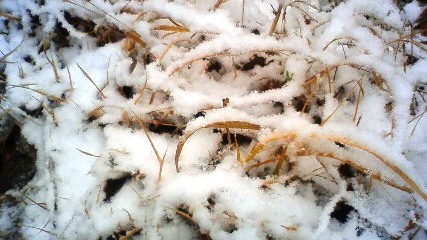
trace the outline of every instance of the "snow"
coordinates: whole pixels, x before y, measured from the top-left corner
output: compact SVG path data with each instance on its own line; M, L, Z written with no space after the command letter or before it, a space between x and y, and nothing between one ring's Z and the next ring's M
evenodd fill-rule
M3 0L0 4L0 50L3 57L19 45L0 65L6 87L1 96L0 116L11 115L20 124L21 132L29 142L37 148L36 175L22 190L11 189L0 197L0 238L6 239L16 233L24 239L108 239L126 230L135 239L372 239L408 238L419 229L416 238L426 237L427 208L426 167L427 145L426 118L426 50L410 43L414 41L425 48L421 34L408 39L404 48L398 39L412 32L408 23L414 23L425 7L415 0L400 7L390 0L317 1L227 0L214 9L217 0L79 1ZM261 129L210 128L214 123L244 122ZM346 221L342 222L333 215L341 201L355 208L345 215ZM280 3L286 13L281 15L274 32L269 33ZM83 20L92 21L95 27L87 33L74 25L85 24ZM340 169L344 163L351 166L352 176L346 176ZM123 36L116 39L109 31L115 25ZM4 196L20 199L18 204L6 203ZM28 110L40 109L43 115L34 117ZM416 58L417 62L405 64L408 56ZM4 13L21 18L20 22L10 19ZM71 20L64 16L65 11L77 19ZM43 43L49 43L49 48L43 51ZM169 30L186 28L183 32ZM182 149L176 163L180 144Z

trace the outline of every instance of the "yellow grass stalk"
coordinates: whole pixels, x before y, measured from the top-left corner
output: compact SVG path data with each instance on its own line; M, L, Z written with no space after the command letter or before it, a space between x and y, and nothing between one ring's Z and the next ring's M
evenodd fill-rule
M95 87L98 91L98 92L103 99L107 98L105 94L103 92L95 83L87 72L78 64L77 65L84 75Z
M222 122L218 122L212 123L185 134L179 139L178 145L176 150L175 159L175 164L177 172L179 172L179 167L178 165L180 156L185 143L194 133L201 129L208 128L229 128L247 130L260 130L261 127L259 125L241 121L226 121Z

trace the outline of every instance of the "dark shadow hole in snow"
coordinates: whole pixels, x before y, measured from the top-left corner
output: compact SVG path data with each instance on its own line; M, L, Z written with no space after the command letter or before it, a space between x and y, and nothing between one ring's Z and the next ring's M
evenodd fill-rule
M280 113L284 113L285 106L284 105L282 102L274 102L273 105L274 108L276 108L280 109Z
M58 50L62 48L66 48L71 46L69 39L70 35L70 34L67 29L66 29L63 27L61 22L57 22L55 26L55 28L53 32L54 33L52 39L51 39L55 44L56 50Z
M5 94L6 92L6 82L7 84L6 80L7 76L3 73L0 73L0 94Z
M134 231L134 229L127 230L123 229L121 230L120 230L107 237L106 240L115 240L134 239L133 236L138 236L141 234L141 230ZM100 239L102 239L101 237Z
M407 55L406 58L407 56L405 64L407 66L409 66L414 64L420 59L416 57L411 55Z
M356 177L355 176L357 171L359 171L355 169L355 168L350 165L346 163L343 163L338 169L338 171L341 177L348 178Z
M240 145L247 145L251 143L252 142L252 138L241 134L235 133L237 134L231 133L230 132L229 138L227 133L223 133L222 136L221 144L225 145L230 144L231 144L235 145L237 139L237 143Z
M347 187L346 190L349 191L350 191L350 192L355 190L352 183L347 183Z
M210 72L211 72L215 71L219 73L222 67L222 65L219 61L214 59L214 60L209 61L209 63L207 67L207 71Z
M194 118L203 117L205 116L205 112L197 112L194 116Z
M144 57L144 61L145 65L147 65L156 61L156 57L151 53L149 52L147 53L146 53Z
M303 109L305 113L308 113L310 109L310 106L306 106L307 99L305 95L301 95L299 96L293 97L292 101L292 105L297 112L301 112ZM305 110L304 107L304 105L305 106Z
M8 19L4 19L3 21L2 19L3 24L4 28L3 26L4 29L2 29L2 33L5 33L10 31L10 25L9 27L10 21Z
M260 33L258 29L254 29L250 32L256 35L260 35Z
M341 223L346 223L348 219L348 215L353 211L356 210L352 206L343 201L341 201L337 203L333 211L331 212L330 217L335 219Z
M273 236L269 235L267 235L265 239L268 240L275 240L275 238Z
M76 30L86 33L92 33L95 29L96 24L92 21L91 20L87 20L80 18L81 17L71 15L68 11L65 11L64 13L64 17L68 23L72 25Z
M37 107L39 108L33 109L29 109L24 105L23 105L19 107L20 109L26 113L26 114L35 118L40 118L38 117L42 116L43 108L42 106Z
M131 86L120 86L118 89L118 90L122 96L126 98L127 99L132 99L135 93L134 88Z
M315 115L311 118L313 119L313 123L316 124L320 125L322 121L322 118L320 116L316 115Z
M18 30L22 30L23 29L23 25L20 21L18 24L17 22L17 28Z
M266 81L265 81L259 86L258 91L263 92L274 89L279 89L283 87L285 83L286 82L280 81L282 80L272 79L266 79Z
M259 56L255 54L248 62L241 63L240 65L237 65L237 69L244 71L248 71L254 69L256 66L263 67L267 65L273 61L267 62L267 60L265 57Z
M216 198L215 194L211 194L207 199L208 205L205 207L210 211L208 212L212 212L214 207L215 207L216 203Z
M190 206L184 203L181 203L181 205L180 203L176 209L180 212L185 214L189 217L184 217L184 216L177 213L177 217L178 215L180 219L181 219L187 224L190 226L193 226L197 228L198 231L199 229L199 227L195 221L191 220L190 221L190 217L192 220L193 214L190 210Z
M316 99L316 105L320 107L324 105L325 103L325 99L321 99L320 98Z
M107 179L103 190L104 191L106 195L104 201L105 202L110 202L112 197L113 197L117 194L127 181L129 181L132 177L132 175L130 174L125 174L125 175L119 178L113 179Z
M334 98L335 98L341 101L345 96L346 91L344 86L339 86L337 90L336 90L334 94Z
M26 141L26 140L21 134L21 130L19 126L14 124L13 120L9 119L1 122L0 131L0 195L11 189L19 189L23 187L34 177L36 170L35 162L36 160L36 149Z
M153 123L149 123L148 125L148 129L152 132L159 134L169 133L170 134L177 134L181 135L182 134L181 130L177 128L177 126L167 123L160 123L157 122Z
M37 0L38 5L42 6L45 5L45 0Z
M119 41L125 38L126 37L125 33L116 26L114 25L109 25L107 26L98 26L94 32L90 33L91 36L96 38L96 43L98 47L102 47L109 43L114 43Z
M32 65L36 65L35 64L34 58L30 55L25 55L27 56L23 56L25 57L23 58L25 62L26 62Z
M35 37L37 33L37 31L36 29L41 26L41 20L39 16L37 15L33 15L30 10L27 10L27 12L31 20L30 21L31 27L31 31L28 35L31 37Z
M335 144L341 148L345 148L347 147L343 144L339 142L334 142Z

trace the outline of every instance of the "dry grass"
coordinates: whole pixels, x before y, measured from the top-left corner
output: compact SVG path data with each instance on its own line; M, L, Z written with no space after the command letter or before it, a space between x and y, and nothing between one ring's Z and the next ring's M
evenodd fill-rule
M350 165L373 178L381 181L393 187L406 192L415 192L427 202L427 195L423 189L403 170L391 161L375 151L363 145L348 139L339 136L314 134L307 139L298 135L296 132L289 133L267 137L264 141L258 143L254 146L252 148L245 159L245 162L250 162L270 144L279 141L287 148L290 144L296 144L297 148L292 148L293 152L288 153L289 155L298 156L314 156L334 159ZM382 177L381 173L359 163L356 156L344 159L331 152L327 152L316 150L308 150L307 145L309 139L317 139L318 142L325 141L332 143L338 143L369 154L373 156L378 161L382 162L403 180L408 186L401 186L391 180ZM278 166L281 160L280 159L267 160L268 162L277 161ZM257 163L258 164L263 164L267 162ZM256 166L252 165L251 168Z
M103 92L96 84L92 79L88 73L78 64L77 65L87 79L94 85L102 99L108 98L107 97Z
M196 132L201 129L206 128L226 129L230 129L253 130L260 130L261 128L259 125L241 121L227 121L223 122L217 122L209 124L203 127L197 129L193 131L187 133L180 137L175 156L175 162L176 170L179 171L179 161L182 150L187 140Z
M291 181L297 171L291 167L284 172L285 166L304 157L314 157L322 167L315 170L306 176L299 176L301 179L319 177L318 173L322 168L328 173L331 181L336 183L323 161L333 161L347 164L367 175L370 179L374 179L394 188L412 194L417 194L427 202L427 195L424 189L391 159L387 159L380 153L356 141L341 136L321 134L303 135L296 131L270 135L260 142L253 141L251 147L244 157L235 133L234 138L237 160L247 172L268 165L273 167L268 179L264 181L263 186ZM331 94L337 84L332 73L343 67L348 67L362 74L360 79L351 81L355 84L340 101L337 107L321 122L319 126L324 126L348 100L352 96L356 96L352 121L356 122L359 111L359 106L365 93L362 83L371 80L374 87L379 91L385 92L393 102L393 98L388 82L371 67L350 63L344 63L333 65L327 65L322 69L317 68L312 75L307 75L303 84L305 101L300 114L304 114L312 102L320 95L319 88L323 88ZM165 64L163 60L173 47L185 42L188 50L193 49L200 45L205 39L192 44L192 38L201 32L192 32L190 28L168 16L162 16L158 13L153 14L152 19L147 12L137 12L123 6L122 11L136 16L135 21L146 21L150 26L151 31L155 32L163 42L166 47L154 60L159 64ZM135 64L146 61L139 58L141 51L150 55L150 46L139 33L116 18L89 1L82 1L83 5L71 0L66 1L101 16L108 16L124 27L125 40L122 47L127 53L127 57L135 57ZM179 73L188 66L197 61L213 58L231 57L235 79L238 71L233 59L249 53L268 53L282 56L286 53L293 54L287 49L268 48L243 52L233 49L223 49L216 52L207 52L196 57L182 61L177 65L163 66L169 76ZM243 121L226 121L211 123L183 134L179 139L175 155L175 162L176 172L180 170L179 164L183 148L190 137L200 129L224 129L227 134L228 143L232 143L230 130L243 130L258 131L262 129L261 125L251 123ZM338 143L344 145L352 151L359 151L371 156L373 161L377 161L389 169L404 182L404 185L386 177L379 169L372 169L359 161L357 157L347 150L341 150L347 154L344 158L341 153L320 149L311 148L310 143L314 140L325 144ZM130 115L126 111L123 115L123 121L131 127L139 126L147 138L159 164L158 181L161 181L166 152L161 156L151 137L151 132L146 126L146 119L135 114ZM281 26L285 26L286 16L286 7L291 6L298 10L309 21L318 22L301 5L306 5L314 9L315 7L303 1L296 0L287 6L280 4L274 14L274 18L269 31L269 35L275 35L281 16L282 20ZM389 46L398 46L394 49L404 51L403 43L409 44L427 52L427 47L413 39L418 34L425 34L427 29L413 30L408 34L402 34L398 39L385 43ZM33 89L29 86L10 86L28 89L44 96L49 100L65 104L65 99L50 95L44 91ZM339 42L349 42L357 44L357 40L351 37L343 37L331 39L323 48L324 51L331 50L330 46ZM134 98L133 105L142 105L142 100L146 92L148 79L145 79L144 85ZM60 77L53 55L48 56L44 47L45 55L54 72L55 80L59 83ZM82 67L77 64L81 72L95 87L104 101L107 97ZM105 106L101 106L88 113L89 119L98 119L103 115ZM176 214L197 226L196 222L189 213L173 208ZM416 121L411 136L427 111L417 114L410 122ZM133 227L122 239L128 239L141 230ZM6 62L8 58L22 43L0 58L0 62ZM212 10L219 8L229 0L217 0ZM13 21L20 21L20 19L8 14L0 13L1 16ZM287 231L298 231L298 226L291 226L281 225ZM78 149L77 150L86 155L99 158L100 156ZM71 91L73 86L69 69L66 65ZM152 104L157 90L152 90L150 104ZM311 29L313 31L329 21L328 20ZM172 35L182 37L181 39L167 38ZM43 105L47 111L54 118L53 112Z

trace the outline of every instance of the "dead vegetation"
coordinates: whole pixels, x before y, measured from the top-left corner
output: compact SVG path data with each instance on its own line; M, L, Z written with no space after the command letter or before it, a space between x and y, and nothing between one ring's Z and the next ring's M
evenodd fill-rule
M220 150L227 149L236 154L236 160L251 178L263 178L263 183L259 188L268 188L273 185L287 185L300 181L318 181L327 179L328 183L336 184L340 181L334 173L345 166L354 173L351 178L358 178L367 190L374 180L390 187L419 197L427 202L427 195L424 189L403 169L381 153L362 144L355 139L335 135L319 133L308 134L297 131L283 132L253 137L262 130L275 130L261 124L234 120L218 122L209 122L197 129L186 130L186 124L194 119L178 115L172 110L160 109L141 115L123 109L121 119L116 123L130 128L142 130L147 138L159 164L158 182L162 181L162 170L166 154L159 151L151 137L152 134L168 134L173 138L179 139L175 154L175 168L179 171L180 157L186 141L199 129L216 129L222 131L224 139L221 143ZM75 30L93 38L96 46L100 47L121 41L124 55L133 60L128 72L133 73L138 64L145 66L151 63L158 63L172 79L175 75L185 75L194 65L205 64L205 75L217 76L218 81L227 81L240 75L251 74L256 75L272 66L281 66L282 72L259 78L250 91L268 95L270 90L283 89L287 83L295 80L291 72L286 69L286 59L293 54L286 48L262 48L243 52L238 49L224 49L187 58L173 65L167 60L168 54L176 48L183 48L187 51L193 50L218 33L201 33L170 17L153 12L137 12L128 7L122 10L135 17L135 21L150 23L150 30L165 46L161 55L152 53L150 42L130 26L124 26L118 19L116 24L97 25L93 20L82 18L70 12L64 12L65 19ZM356 127L362 119L359 107L364 98L366 89L375 90L387 98L389 112L393 112L394 96L386 78L377 72L373 67L360 65L356 63L326 64L316 59L310 60L310 66L302 82L303 92L289 101L270 103L279 105L281 115L285 108L290 108L314 121L314 125L324 126L333 119L344 105L349 105L354 109L350 119ZM170 97L167 91L147 87L147 79L143 87L120 85L109 79L108 85L117 85L116 92L136 106L159 106ZM44 52L46 58L52 69L53 76L58 82L63 81L58 74L58 57L60 49L70 47L72 37L59 21L52 35L43 39L40 43L40 52ZM319 22L304 9L308 8L320 10L304 1L294 1L288 6L279 5L274 11L274 18L268 34L280 38L289 33L284 28L287 8L291 6L297 9L307 25ZM426 51L425 43L417 41L414 37L426 34L424 13L414 30L386 44L407 57L407 61L402 63L405 67L414 64L417 60L413 53L406 50L405 44ZM425 103L425 85L414 88L414 99L411 105L414 125L412 134L416 131L417 125L426 112ZM170 209L195 229L201 239L211 239L208 233L201 233L198 224L192 217L189 205ZM132 176L130 174L118 179L107 179L104 191L106 195L104 202L108 202ZM135 226L120 228L107 239L128 239L139 234L144 230ZM87 114L87 121L105 125L102 118L110 106L106 104L94 109ZM109 97L104 90L107 86L98 86L91 77L90 69L85 69L76 64L82 73L98 91L99 99L106 102ZM21 88L36 92L59 105L67 101L66 96L54 96L31 86L8 86ZM350 37L332 39L323 48L324 52L340 43L349 46L359 43ZM332 95L337 104L329 114L323 114L326 95ZM308 160L319 166L310 173L303 172L299 163ZM80 5L85 11L96 11L107 18L114 18L89 1L84 1L95 9ZM39 112L28 112L29 118L35 117L43 112L55 118L54 113L42 103ZM416 234L422 227L412 220L402 232ZM33 32L28 34L35 37L36 31L42 24L36 15L31 15ZM352 77L345 82L338 79L341 71L351 71L359 77ZM222 104L206 108L201 116L213 110L226 107L232 104L225 100ZM14 22L20 22L21 18L5 13L0 13L2 17ZM20 44L0 58L0 62L7 63L7 58L19 48ZM211 10L216 10L229 1L218 0ZM359 161L360 153L376 164L370 164ZM286 231L298 231L298 226L282 225ZM386 136L393 136L394 120L391 119L390 133ZM231 220L230 226L225 227L231 233L236 227ZM384 174L381 167L389 169L393 174ZM69 73L70 91L73 91L72 78ZM224 213L229 219L233 219L233 213ZM212 209L215 205L212 199L208 204ZM73 1L67 1L73 4L79 4Z

